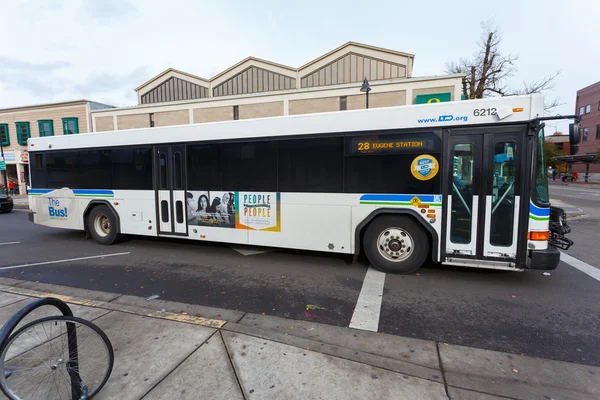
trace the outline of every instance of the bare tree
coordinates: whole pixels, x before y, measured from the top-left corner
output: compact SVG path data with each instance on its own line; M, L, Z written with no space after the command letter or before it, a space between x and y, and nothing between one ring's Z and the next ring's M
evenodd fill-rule
M537 81L529 82L523 82L523 89L513 90L508 86L507 80L517 71L515 64L519 57L511 54L505 55L500 51L500 45L502 41L502 34L494 20L481 23L482 33L480 39L477 43L478 49L471 59L461 58L456 62L450 62L446 64L446 73L460 73L466 75L462 82L463 88L463 93L467 99L479 99L492 96L502 96L522 94L543 93L553 88L554 83L561 71L558 71ZM546 105L546 111L561 104L557 98L550 103Z

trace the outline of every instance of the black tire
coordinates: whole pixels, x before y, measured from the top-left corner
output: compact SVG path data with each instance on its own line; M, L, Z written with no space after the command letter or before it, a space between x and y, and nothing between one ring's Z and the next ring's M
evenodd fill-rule
M5 357L13 341L21 335L25 331L36 325L49 321L79 324L83 325L90 329L98 335L106 347L107 355L108 356L105 374L98 385L94 387L92 392L88 394L87 398L90 399L96 395L101 390L108 380L111 374L114 364L114 351L111 342L105 333L92 322L77 317L65 316L49 316L32 321L26 324L11 335L8 339L1 355L0 353L0 366L5 367ZM19 400L18 397L13 396L4 375L0 379L0 389L10 400L14 399ZM83 360L80 357L80 362Z
M109 245L115 243L119 240L120 236L118 232L118 222L116 217L111 209L104 205L96 205L91 211L88 216L87 227L88 231L94 240L99 243L105 245Z
M393 215L378 216L368 226L364 236L363 249L372 266L379 270L387 273L406 274L414 272L420 268L427 259L430 249L429 237L419 223L409 216ZM385 242L385 248L379 244L380 239ZM391 251L397 247L398 252Z

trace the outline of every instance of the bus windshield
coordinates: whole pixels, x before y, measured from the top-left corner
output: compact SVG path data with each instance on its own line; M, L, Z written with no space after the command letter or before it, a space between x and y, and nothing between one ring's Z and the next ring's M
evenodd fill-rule
M537 162L536 181L535 185L536 191L536 199L538 203L547 204L549 203L549 195L547 173L546 165L545 144L544 130L540 129L538 133L538 141Z

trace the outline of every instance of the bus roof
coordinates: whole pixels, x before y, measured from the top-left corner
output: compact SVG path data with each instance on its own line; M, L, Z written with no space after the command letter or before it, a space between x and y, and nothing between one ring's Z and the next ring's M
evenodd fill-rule
M487 124L526 122L543 116L543 95L514 96L419 105L414 105L321 113L230 121L100 132L74 135L29 138L28 151L33 151L154 144L192 142L207 140L219 140L317 134L417 128L433 128Z

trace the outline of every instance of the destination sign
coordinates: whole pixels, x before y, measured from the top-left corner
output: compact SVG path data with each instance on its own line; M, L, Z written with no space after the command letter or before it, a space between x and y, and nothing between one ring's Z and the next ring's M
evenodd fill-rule
M392 153L410 153L436 150L435 145L434 137L427 135L408 137L404 135L380 135L375 136L353 137L350 142L350 153L355 154L369 154Z

